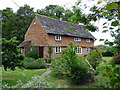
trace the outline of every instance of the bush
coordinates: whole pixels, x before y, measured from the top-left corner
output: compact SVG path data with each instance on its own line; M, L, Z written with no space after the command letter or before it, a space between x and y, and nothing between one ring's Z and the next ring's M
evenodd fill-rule
M83 66L85 65L81 62L81 66L79 65L74 65L71 67L70 74L70 78L74 84L83 84L89 80L90 78L89 73L88 75L88 71L86 67L87 66Z
M32 58L25 58L23 62L23 67L27 69L39 69L47 67L46 66L45 62L41 59L38 59L36 60Z
M100 52L97 50L92 50L90 53L90 54L87 58L90 63L95 70L96 68L101 61L102 61L102 57Z
M38 59L38 52L34 50L32 51L27 52L26 57L37 59Z
M104 61L103 63L105 64L99 65L99 66L97 70L99 70L97 71L101 73L104 78L107 78L106 83L102 82L101 81L101 86L98 87L102 88L100 87L105 88L120 88L120 66L116 64L109 62ZM102 74L101 72L102 70L103 72Z
M73 83L77 84L81 84L86 82L86 80L87 82L89 78L87 66L86 65L83 61L84 60L85 62L84 58L78 57L80 56L77 56L75 52L76 48L74 44L70 43L68 47L64 50L62 52L62 56L58 58L53 59L52 61L52 65L51 67L53 72L57 75L61 75L61 74L66 76L71 79Z
M116 64L120 64L120 56L114 56L112 59L112 63Z
M34 60L36 59L32 58L25 57L23 61L36 61Z
M51 65L52 63L51 67L50 67L54 74L55 75L61 75L66 72L69 72L68 68L66 64L66 62L63 58L59 57L52 59L52 61Z

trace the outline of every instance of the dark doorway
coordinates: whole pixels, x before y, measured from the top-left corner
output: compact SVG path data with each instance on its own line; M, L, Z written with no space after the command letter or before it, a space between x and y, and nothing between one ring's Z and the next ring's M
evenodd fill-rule
M39 58L43 58L43 48L45 47L39 47Z

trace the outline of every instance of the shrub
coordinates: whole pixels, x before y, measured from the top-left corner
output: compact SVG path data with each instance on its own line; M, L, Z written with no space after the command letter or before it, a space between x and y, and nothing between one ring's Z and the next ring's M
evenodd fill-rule
M33 60L35 59L29 58L25 58L25 60L23 62L23 67L27 69L39 69L47 67L46 66L45 62L41 59Z
M84 58L82 58L78 56L77 56L75 52L76 48L74 44L70 43L68 47L64 50L62 52L62 56L58 58L53 59L52 61L52 65L51 67L53 72L57 75L61 75L61 74L66 76L71 79L73 83L77 84L81 84L86 82L87 80L88 82L89 77L88 72L87 74L88 70L86 64L83 62Z
M93 50L90 52L90 56L89 54L87 58L90 63L95 70L96 68L101 61L102 61L102 57L100 52L97 50Z
M69 72L68 68L66 64L66 62L63 58L59 57L52 59L52 61L51 65L52 63L51 67L50 67L54 74L55 75L60 75L64 73L65 72Z
M112 58L112 62L115 64L120 64L120 56L115 56Z
M36 61L34 60L36 59L32 58L25 57L23 61Z
M38 59L38 52L34 50L32 51L27 52L26 57L30 57L36 59Z
M120 88L120 69L119 65L112 63L104 61L104 64L100 65L99 66L97 70L98 70L98 72L104 71L103 72L105 73L102 73L102 76L108 78L108 79L104 85L104 81L103 83L102 81L103 84L100 84L102 85L98 87L107 88Z
M70 74L70 78L74 84L83 84L89 80L90 78L89 73L88 75L88 71L85 65L81 62L81 66L79 65L74 65L71 67Z

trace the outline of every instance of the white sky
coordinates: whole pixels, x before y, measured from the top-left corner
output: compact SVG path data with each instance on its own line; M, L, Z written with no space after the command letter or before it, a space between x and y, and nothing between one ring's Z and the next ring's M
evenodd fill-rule
M17 6L24 6L24 4L30 5L29 6L34 8L34 10L41 9L42 9L51 4L53 5L57 5L55 4L62 6L66 5L64 6L70 9L70 7L74 5L78 0L5 0L0 0L0 10L5 9L7 7L8 7L12 8L15 13L19 7ZM113 41L113 40L110 35L109 33L101 33L101 30L103 26L101 25L103 24L105 20L101 19L103 20L99 20L101 21L95 23L95 25L99 27L99 32L95 32L93 33L92 31L92 35L97 39L95 42L95 45L103 44L103 42L100 42L99 39L103 38L105 39L109 39L107 40ZM92 5L97 3L97 0L83 0L84 1L81 3L86 4L89 6L93 6ZM86 11L86 13L90 11L86 10L85 13ZM16 2L14 3L13 1L14 1Z

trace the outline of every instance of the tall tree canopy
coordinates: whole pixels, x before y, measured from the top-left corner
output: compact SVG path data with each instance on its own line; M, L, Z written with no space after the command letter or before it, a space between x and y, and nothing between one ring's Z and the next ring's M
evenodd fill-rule
M3 14L2 27L3 27L2 32L2 37L7 39L8 40L12 38L13 37L17 37L17 41L18 39L21 43L24 39L24 35L30 24L32 20L34 13L33 8L29 7L31 6L25 5L24 6L19 8L15 14L11 8L7 8L2 10Z

